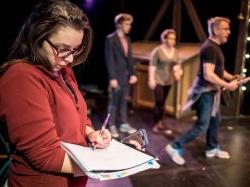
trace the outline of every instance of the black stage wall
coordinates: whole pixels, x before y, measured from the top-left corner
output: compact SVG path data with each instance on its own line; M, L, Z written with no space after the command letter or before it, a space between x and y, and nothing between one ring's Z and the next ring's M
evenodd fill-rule
M86 11L90 19L95 35L93 49L88 60L85 64L74 68L79 82L85 84L92 84L97 85L100 90L105 90L107 85L107 74L104 62L104 57L103 53L105 36L115 30L113 22L114 16L120 12L126 12L131 13L134 17L133 29L131 33L131 37L133 41L142 40L145 34L156 14L159 10L163 2L163 0L110 0L71 0ZM193 4L195 8L203 26L206 32L207 23L207 19L214 16L224 16L230 18L232 22L231 26L232 32L231 36L227 45L223 46L223 49L226 55L226 67L231 73L234 68L234 63L236 48L237 32L239 21L237 18L240 12L240 0L192 0ZM3 63L9 48L15 37L17 32L20 28L23 21L28 14L36 1L3 0L0 4L1 22L1 30L2 30L0 46L0 63ZM181 42L198 42L198 40L184 5L182 2L182 25ZM159 40L159 35L163 29L171 27L173 2L171 2L164 16L152 37L150 40Z

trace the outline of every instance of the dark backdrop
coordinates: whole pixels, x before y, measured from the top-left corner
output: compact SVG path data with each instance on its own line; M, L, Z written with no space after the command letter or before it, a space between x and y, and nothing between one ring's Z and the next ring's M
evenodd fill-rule
M82 0L71 0L85 11L88 15L95 34L94 37L93 49L87 61L84 65L80 65L74 68L78 80L80 84L91 84L95 85L102 90L106 90L107 82L107 73L104 60L104 40L106 35L114 31L114 27L113 20L115 15L121 12L126 12L132 14L134 18L133 28L131 32L131 37L132 41L142 40L145 34L156 14L164 0ZM235 57L238 25L239 21L237 17L240 12L240 0L194 0L192 1L203 26L206 32L207 28L207 19L214 16L224 16L230 18L232 22L231 27L232 33L227 45L222 46L226 57L226 68L229 72L233 72ZM1 1L1 30L2 30L0 46L0 62L3 63L8 51L8 49L13 41L25 18L30 12L32 7L35 3L35 1L3 0L5 1ZM182 4L182 25L181 42L198 42L198 40L189 17L183 3ZM150 40L159 40L159 35L163 29L171 27L172 11L172 3L171 3L154 34Z

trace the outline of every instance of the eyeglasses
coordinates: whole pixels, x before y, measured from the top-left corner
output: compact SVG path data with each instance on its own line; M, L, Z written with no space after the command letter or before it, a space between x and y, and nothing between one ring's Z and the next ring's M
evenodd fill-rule
M65 48L60 48L54 45L49 39L45 39L52 48L55 49L56 53L56 56L60 58L64 58L64 59L71 55L75 56L81 53L82 51L82 47L78 48L74 50L72 50Z

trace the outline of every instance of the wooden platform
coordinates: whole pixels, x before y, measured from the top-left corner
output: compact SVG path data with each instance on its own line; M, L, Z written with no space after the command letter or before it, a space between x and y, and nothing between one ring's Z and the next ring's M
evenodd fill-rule
M166 102L166 112L172 115L177 118L185 115L181 113L181 108L185 103L187 99L187 94L190 87L195 77L198 70L199 60L199 55L200 43L181 43L176 46L179 56L179 60L182 64L183 71L183 75L180 81L176 82L172 87ZM140 42L133 42L132 47L133 56L136 62L136 72L138 79L138 83L134 86L132 98L133 102L132 102L134 107L143 107L152 108L154 105L153 91L148 88L148 64L150 60L150 55L152 51L156 46L160 44L159 42L147 42L144 41Z

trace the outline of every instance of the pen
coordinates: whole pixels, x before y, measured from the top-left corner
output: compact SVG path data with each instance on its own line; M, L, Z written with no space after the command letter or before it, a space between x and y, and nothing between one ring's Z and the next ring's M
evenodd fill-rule
M109 117L110 119L110 114L107 114L107 115L103 123L100 131L99 134L103 134L102 133L106 127L108 123ZM94 151L96 148L96 144L93 148Z

